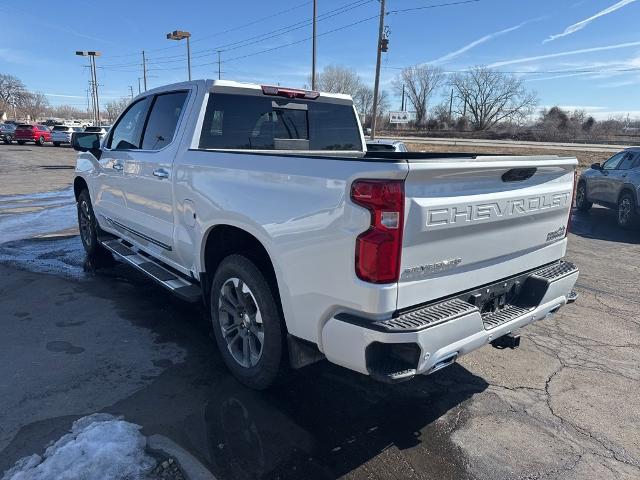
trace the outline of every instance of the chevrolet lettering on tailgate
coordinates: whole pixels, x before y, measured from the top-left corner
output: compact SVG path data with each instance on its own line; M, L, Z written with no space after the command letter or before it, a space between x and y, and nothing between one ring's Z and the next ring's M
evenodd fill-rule
M512 199L487 203L441 207L428 210L427 214L426 227L430 228L468 223L499 220L500 218L534 214L541 211L559 208L566 208L571 201L571 191L552 194L538 195L526 198Z

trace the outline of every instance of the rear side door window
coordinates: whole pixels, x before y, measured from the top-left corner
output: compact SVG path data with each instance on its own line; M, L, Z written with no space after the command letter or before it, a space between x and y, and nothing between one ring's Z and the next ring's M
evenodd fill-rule
M188 93L187 91L181 91L157 95L154 100L143 136L142 145L142 150L160 150L172 142L177 126L179 120L185 104Z
M136 102L129 106L129 107L112 130L112 134L109 139L108 148L115 150L128 150L140 148L141 138L148 110L149 98L147 97Z

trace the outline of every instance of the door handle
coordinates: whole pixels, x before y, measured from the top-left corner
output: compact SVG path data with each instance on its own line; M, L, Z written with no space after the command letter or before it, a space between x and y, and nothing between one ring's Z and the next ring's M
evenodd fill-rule
M153 175L158 178L163 179L164 179L169 177L169 172L167 169L163 168L160 168L153 171Z
M123 169L124 168L122 163L114 163L112 166L113 169L118 171L122 171Z

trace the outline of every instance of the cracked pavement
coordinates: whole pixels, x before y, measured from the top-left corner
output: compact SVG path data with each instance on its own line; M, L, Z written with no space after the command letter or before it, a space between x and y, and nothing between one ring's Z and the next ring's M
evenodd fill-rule
M182 303L122 264L94 271L85 264L79 239L72 235L14 241L0 245L0 474L25 455L42 452L48 443L64 434L76 418L96 412L111 413L143 426L144 435L162 434L187 450L219 479L285 478L416 479L640 479L640 329L640 232L618 230L612 212L596 207L588 214L575 214L567 257L580 267L579 300L552 317L521 330L522 344L516 351L482 348L436 374L390 387L324 362L299 371L283 389L258 393L240 386L226 371L210 337L202 309ZM71 151L42 147L53 165L71 163ZM47 220L46 205L39 205L33 221L41 227ZM26 212L4 210L0 201L0 222ZM37 180L31 179L27 193L38 190ZM51 232L65 230L65 225L51 225ZM70 179L59 178L61 189ZM7 162L0 145L0 160ZM13 183L7 192L17 194Z

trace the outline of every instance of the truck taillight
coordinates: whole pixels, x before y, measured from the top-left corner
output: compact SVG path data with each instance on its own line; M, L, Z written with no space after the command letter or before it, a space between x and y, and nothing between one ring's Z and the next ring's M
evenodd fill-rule
M368 209L371 213L371 221L369 229L356 238L355 267L357 277L366 282L381 284L397 282L399 278L403 228L404 208L404 182L400 180L357 180L352 184L351 193L351 198L353 202Z

